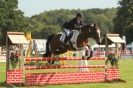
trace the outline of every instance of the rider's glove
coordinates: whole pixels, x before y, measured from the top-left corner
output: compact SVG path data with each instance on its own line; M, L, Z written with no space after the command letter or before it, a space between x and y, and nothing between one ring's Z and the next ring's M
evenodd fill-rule
M80 30L82 26L75 26L75 29Z

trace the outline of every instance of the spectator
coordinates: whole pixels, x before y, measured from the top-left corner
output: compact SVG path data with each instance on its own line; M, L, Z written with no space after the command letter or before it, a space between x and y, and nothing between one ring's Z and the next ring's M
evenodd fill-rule
M33 40L33 48L31 53L32 55L34 50L35 54L38 54L38 48L37 44L35 40Z

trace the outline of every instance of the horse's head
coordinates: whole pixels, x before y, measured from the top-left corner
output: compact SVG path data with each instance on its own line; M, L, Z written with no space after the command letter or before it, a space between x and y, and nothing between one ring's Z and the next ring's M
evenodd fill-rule
M101 40L100 39L100 31L99 27L95 24L93 25L88 25L81 27L83 28L83 32L89 33L88 34L88 36L93 38L96 42L98 44L100 44Z
M89 30L91 30L91 34L94 39L95 40L97 44L101 44L100 34L100 30L98 26L95 24L92 26L91 25L91 29Z

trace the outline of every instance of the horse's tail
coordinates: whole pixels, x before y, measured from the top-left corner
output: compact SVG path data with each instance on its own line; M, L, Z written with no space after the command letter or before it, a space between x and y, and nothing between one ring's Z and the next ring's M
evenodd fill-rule
M46 52L43 56L43 57L47 57L50 56L50 52L49 45L52 39L55 35L53 34L49 36L48 36L46 44Z

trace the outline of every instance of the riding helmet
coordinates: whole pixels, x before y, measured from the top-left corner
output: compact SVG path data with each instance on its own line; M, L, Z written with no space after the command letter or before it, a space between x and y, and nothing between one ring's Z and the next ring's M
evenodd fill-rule
M77 17L82 17L82 14L81 13L77 13L76 16Z

